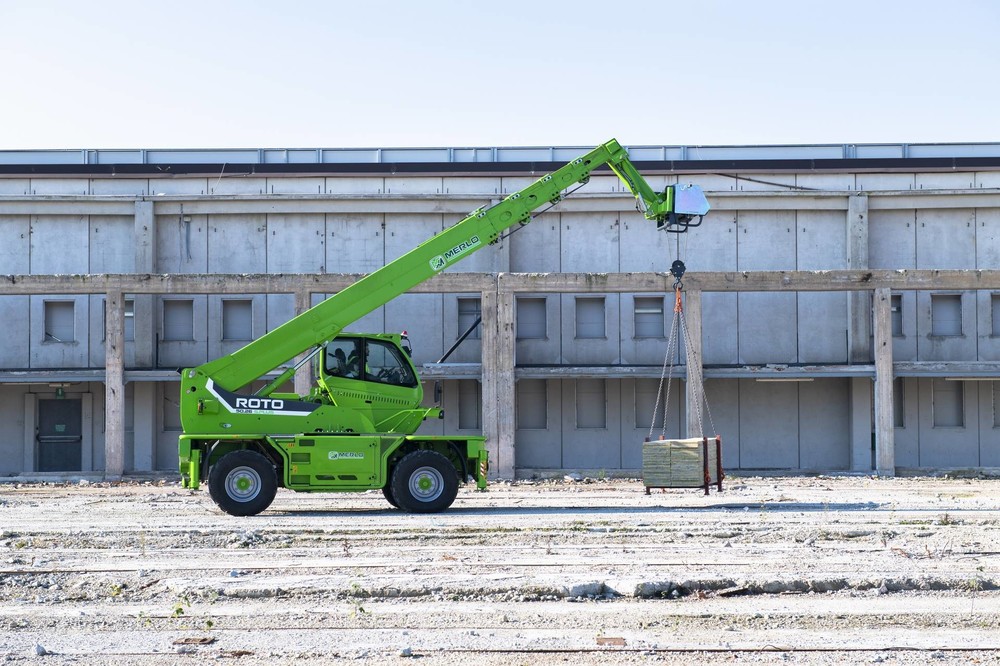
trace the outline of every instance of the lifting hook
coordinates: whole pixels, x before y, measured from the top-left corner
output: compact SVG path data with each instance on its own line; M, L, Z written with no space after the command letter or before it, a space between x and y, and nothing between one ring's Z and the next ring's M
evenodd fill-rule
M670 273L675 277L674 288L677 289L682 288L682 278L686 270L684 262L678 259L671 264Z

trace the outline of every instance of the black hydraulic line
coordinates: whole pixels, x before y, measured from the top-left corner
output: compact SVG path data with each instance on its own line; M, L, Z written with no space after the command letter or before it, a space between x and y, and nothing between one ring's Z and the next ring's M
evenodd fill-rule
M480 325L482 318L480 314L474 322L458 339L436 363L444 363L447 359L474 330Z

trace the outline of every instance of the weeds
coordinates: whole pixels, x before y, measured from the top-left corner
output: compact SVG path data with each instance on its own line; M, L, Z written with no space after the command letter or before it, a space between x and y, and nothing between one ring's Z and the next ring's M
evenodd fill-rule
M178 597L176 602L173 607L171 618L179 618L185 615L185 608L190 609L191 605L189 597L185 594Z

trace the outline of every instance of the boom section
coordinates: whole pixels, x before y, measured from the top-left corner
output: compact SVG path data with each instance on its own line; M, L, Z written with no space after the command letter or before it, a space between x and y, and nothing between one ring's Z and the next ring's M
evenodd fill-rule
M558 202L567 188L587 181L595 168L608 164L640 201L639 207L647 218L661 222L673 212L673 187L661 193L655 192L630 162L626 151L615 140L611 140L490 207L478 209L451 227L425 241L412 250L235 352L195 368L194 372L212 380L224 390L235 391L309 349L329 341L350 324L485 246L496 242L504 231L515 225L530 223L532 212L544 205ZM270 393L270 386L262 394Z

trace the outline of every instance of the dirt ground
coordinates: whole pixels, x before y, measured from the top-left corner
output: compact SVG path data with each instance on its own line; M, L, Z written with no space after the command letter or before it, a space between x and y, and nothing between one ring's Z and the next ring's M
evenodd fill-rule
M423 664L646 663L1000 663L1000 481L990 479L821 477L728 478L723 494L678 489L646 495L640 481L566 480L494 484L483 494L464 487L451 510L436 515L409 515L390 508L379 492L339 495L280 492L270 510L258 516L238 519L219 512L205 491L185 491L172 481L122 483L0 484L0 663L91 664L323 664L346 659L358 663Z

